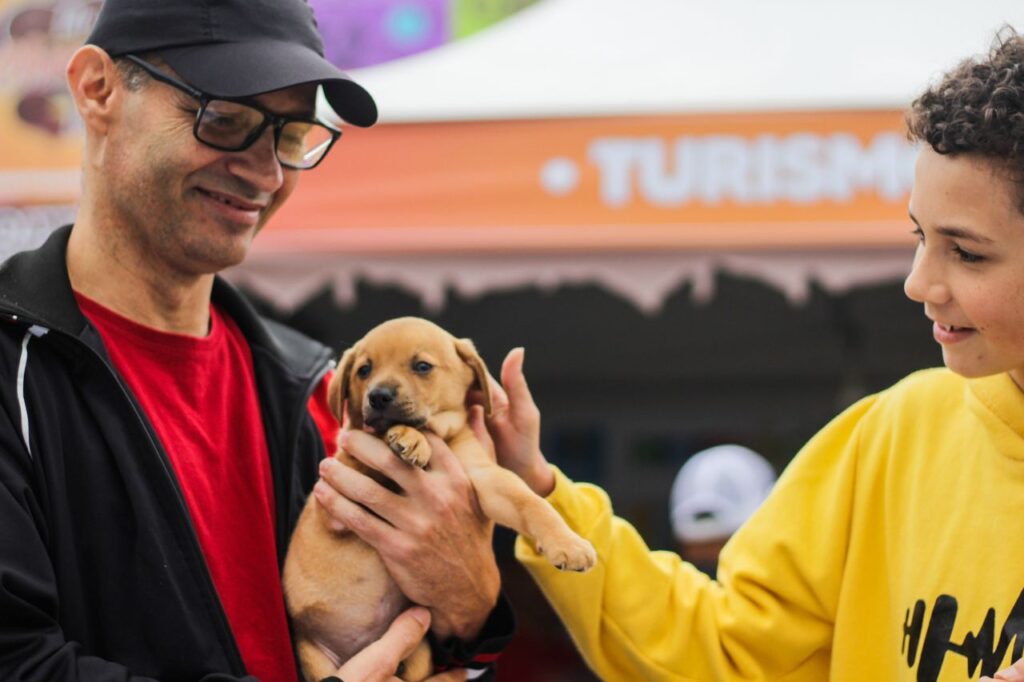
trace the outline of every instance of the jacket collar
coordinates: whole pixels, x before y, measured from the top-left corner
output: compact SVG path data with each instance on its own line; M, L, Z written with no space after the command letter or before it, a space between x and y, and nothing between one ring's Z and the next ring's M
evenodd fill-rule
M0 311L11 317L16 317L28 324L36 324L84 341L91 335L91 325L81 312L74 297L66 267L66 250L72 226L66 225L54 231L39 249L16 254L0 265ZM262 350L276 357L297 378L313 377L323 369L330 352L326 347L293 330L261 318L241 293L218 276L214 282L212 299L232 317L254 350Z

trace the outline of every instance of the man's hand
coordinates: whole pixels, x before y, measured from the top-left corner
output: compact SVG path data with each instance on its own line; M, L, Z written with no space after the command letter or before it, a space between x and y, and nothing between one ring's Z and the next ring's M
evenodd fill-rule
M493 525L482 514L470 482L454 454L440 438L428 433L432 453L428 469L419 469L401 460L378 437L359 431L346 431L341 434L340 445L354 458L385 475L401 488L401 493L392 492L369 477L333 459L325 459L319 468L322 478L313 489L318 501L341 527L350 530L376 549L399 587L411 601L430 608L435 634L441 639L453 636L469 642L477 635L497 601L500 579L491 544Z
M525 352L523 348L513 348L503 362L501 373L501 384L489 377L492 408L492 416L486 420L486 433L481 429L478 419L472 419L471 424L478 439L485 443L491 439L500 465L511 470L521 477L534 492L544 497L551 493L555 484L554 475L540 450L540 413L531 395L522 369Z
M994 682L998 681L1009 682L1024 682L1024 657L1009 667L995 673L994 677L982 677L979 682Z
M352 682L401 682L394 674L401 661L405 660L417 647L425 635L430 623L429 611L420 607L414 607L399 615L380 639L373 643L350 659L337 671L336 675L339 679ZM466 679L466 674L463 669L449 671L429 678L426 682L459 682Z

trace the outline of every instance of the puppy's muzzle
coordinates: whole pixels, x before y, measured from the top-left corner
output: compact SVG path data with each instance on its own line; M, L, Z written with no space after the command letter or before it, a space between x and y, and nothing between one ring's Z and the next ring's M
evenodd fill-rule
M383 434L392 426L396 424L403 424L418 428L424 427L426 418L416 413L415 406L407 400L400 400L397 387L386 385L378 385L369 390L366 396L363 412L364 422L379 434Z
M382 412L388 409L394 401L396 396L395 390L391 387L379 386L371 390L368 395L368 401L372 409L378 412Z

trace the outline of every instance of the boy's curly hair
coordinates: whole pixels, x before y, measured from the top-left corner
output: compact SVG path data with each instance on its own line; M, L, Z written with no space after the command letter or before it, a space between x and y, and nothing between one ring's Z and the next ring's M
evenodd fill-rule
M949 155L974 154L989 159L1005 167L1010 179L1018 185L1018 206L1024 213L1024 39L1011 27L1007 26L999 31L988 55L965 60L945 75L939 83L929 88L913 102L907 114L908 135L911 140L926 142L936 153Z

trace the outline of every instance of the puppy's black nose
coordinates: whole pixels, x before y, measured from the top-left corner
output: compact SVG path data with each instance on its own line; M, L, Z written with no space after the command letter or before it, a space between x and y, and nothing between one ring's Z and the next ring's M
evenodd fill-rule
M388 387L376 387L369 392L368 397L369 402L372 408L376 410L384 410L394 401L395 395L395 389Z

